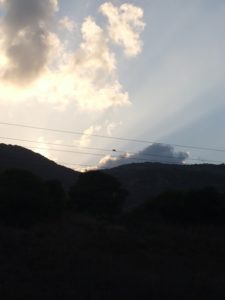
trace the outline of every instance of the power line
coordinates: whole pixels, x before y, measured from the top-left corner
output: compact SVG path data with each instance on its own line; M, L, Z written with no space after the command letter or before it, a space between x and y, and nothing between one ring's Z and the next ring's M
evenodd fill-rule
M112 152L114 150L112 149L97 148L93 147L79 146L68 144L61 144L43 141L44 144L49 145L56 146L60 146L72 148L76 148L77 147L83 149L95 150L100 151ZM34 143L42 143L39 141L35 140L21 139L17 138L7 137L0 136L0 139L10 140L23 142ZM126 151L115 150L117 151L115 152L123 153Z
M69 153L76 154L87 155L91 155L101 157L105 155L106 154L94 153L87 152L77 151L73 151L61 149L46 148L40 147L36 146L38 147L28 147L31 149L42 150L46 150L58 152Z
M174 164L176 161L176 157L172 156L159 155L155 154L146 154L134 153L132 157L118 156L119 155L113 156L111 156L112 160L114 158L118 158L122 160L126 160L126 158L129 162L129 159L136 160L136 161L149 162L149 160L146 159L148 158L143 158L143 156L154 157L162 158L164 159L168 159L168 161L164 160L162 161L165 163L169 163L171 164L174 159ZM40 150L45 150L59 152L84 155L89 155L101 157L103 157L106 155L103 153L95 153L80 151L73 151L62 149L56 149L52 148L40 147L39 146L35 147L29 146L29 149ZM224 163L223 161L211 160L195 158L188 157L187 159L190 161L198 161L202 162L202 160L209 163ZM150 162L156 162L160 160L154 159ZM21 141L25 141L27 142L30 140L25 140L21 139ZM20 141L20 139L16 139L14 140ZM139 155L139 157L135 157L135 155ZM7 139L12 139L13 141L13 138L9 138ZM50 144L54 144L54 143L48 143ZM59 145L57 144L55 144L55 145Z
M61 165L68 166L74 166L86 168L93 168L93 169L96 167L85 164L77 164L73 163L65 162L58 161L57 163Z
M111 152L125 154L125 153L129 153L129 155L133 155L133 156L137 155L141 155L140 154L139 152L134 152L127 150L121 151L123 150L113 149L97 148L93 147L79 146L64 144L51 143L51 142L44 141L43 143L46 145L61 146L67 147L74 148L78 147L80 149L84 149L102 151ZM0 135L0 139L11 140L12 140L29 143L38 143L38 141L25 139L21 139L9 137L1 137ZM168 158L170 159L175 157L171 156L168 156L155 154L145 153L146 154L141 154L143 156L152 157L161 157ZM37 145L36 149L38 147ZM199 160L198 158L197 160Z
M138 155L140 155L140 153L131 152L127 150L126 151L122 151L118 150L97 148L89 147L84 147L79 146L79 148L84 149L95 150L111 152L114 151L117 153L128 153L133 156ZM61 149L57 149L41 148L38 146L34 147L29 147L32 149L50 150L54 151L71 153L82 154L82 153L92 155L92 154L95 155L95 153L88 153L77 151L70 151ZM141 154L141 156L154 157L166 158L170 159L174 159L174 157L173 156L169 156L154 154L147 153L145 154ZM23 142L36 143L38 142L33 140L22 139L7 137L0 137L2 139L19 141ZM44 144L49 145L60 146L62 146L74 148L77 146L65 144L59 144L47 142L44 142ZM121 156L117 156L115 157L120 157L121 159L126 157ZM105 154L97 154L97 156L102 156ZM195 160L199 161L201 159L197 159L193 158L193 160ZM135 157L132 158L135 159Z
M132 142L138 143L153 144L160 144L164 145L169 146L184 148L200 150L209 151L221 152L225 153L225 149L214 148L208 147L195 146L189 145L185 145L169 143L159 142L137 139L126 138L120 137L102 135L94 134L89 134L76 131L65 130L49 128L45 127L32 126L28 125L12 123L2 122L0 122L1 125L11 126L39 130L47 131L52 132L56 132L66 134L79 135L95 137L114 140Z

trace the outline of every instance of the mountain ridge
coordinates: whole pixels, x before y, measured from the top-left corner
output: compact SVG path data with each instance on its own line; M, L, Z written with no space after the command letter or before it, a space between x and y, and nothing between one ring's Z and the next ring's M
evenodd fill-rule
M225 193L225 165L200 164L190 165L167 164L151 162L137 163L124 165L110 169L104 169L103 172L107 173L117 178L129 194L127 198L126 206L128 209L139 205L149 198L154 197L166 190L171 189L196 189L203 188L207 186L214 186L218 190ZM79 176L79 172L60 165L37 153L20 146L12 145L0 144L0 172L10 168L19 168L28 170L46 180L55 179L60 180L66 189L73 185Z
M53 161L45 157L40 154L23 147L15 145L9 145L1 143L0 146L0 171L4 171L5 169L16 168L25 169L46 180L56 179L60 180L63 184L65 188L69 188L69 186L75 182L78 176L79 172L77 172L64 166L60 165Z
M220 192L225 192L225 165L223 164L219 165L205 164L185 165L156 163L145 162L147 163L136 163L112 168L104 171L116 177L129 192L130 194L127 200L127 207L136 207L150 197L154 197L166 190L171 189L185 190L190 189L199 189L210 186L217 188Z

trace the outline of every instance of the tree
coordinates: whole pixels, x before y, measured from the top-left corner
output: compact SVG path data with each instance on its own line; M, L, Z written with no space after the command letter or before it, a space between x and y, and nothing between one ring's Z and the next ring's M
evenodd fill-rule
M82 173L80 174L76 183L72 186L70 190L71 206L79 211L85 211L93 214L108 215L112 215L118 213L121 209L125 199L127 193L121 186L121 185L117 179L110 175L99 171L89 171L91 172Z
M0 175L0 221L8 225L25 226L29 226L39 221L58 215L62 209L64 197L64 192L60 183L56 181L45 182L40 178L28 171L17 169L11 169L4 172Z
M57 217L61 215L62 215L63 212L65 207L66 199L66 194L60 181L58 180L50 180L45 183L47 190L48 199L49 211L50 216Z
M220 193L213 187L206 187L199 189L193 189L184 191L174 190L169 190L161 194L154 199L150 199L147 203L147 207L152 211L160 213L165 219L172 221L200 223L219 222L223 222L225 214L225 208L224 195Z

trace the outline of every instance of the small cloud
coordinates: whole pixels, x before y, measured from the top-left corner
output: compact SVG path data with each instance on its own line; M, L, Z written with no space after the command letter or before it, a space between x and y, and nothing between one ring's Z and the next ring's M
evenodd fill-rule
M69 32L74 32L76 29L76 23L71 19L67 16L66 16L59 21L60 28L67 30Z
M102 158L99 162L98 168L111 168L119 166L124 164L131 163L129 160L131 156L129 153L125 152L124 153L118 156L107 155Z
M111 136L113 130L115 130L119 125L120 127L122 123L121 122L115 123L117 122L109 122L108 120L103 123L104 124L93 125L88 128L84 130L83 134L80 139L79 142L79 146L82 147L86 147L90 145L91 143L92 135L98 134Z
M90 145L91 141L91 136L94 134L98 133L102 128L102 127L98 125L96 126L91 126L85 130L84 130L83 134L80 139L79 144L80 147L88 147L86 146Z
M107 135L111 136L114 130L119 127L122 126L122 122L112 122L106 121L106 129Z
M100 11L103 15L107 17L108 21L108 26L107 28L109 37L114 43L123 47L126 55L130 57L137 56L141 52L143 43L140 38L140 33L144 30L145 24L143 21L143 10L140 8L131 4L126 3L118 7L114 6L111 2L106 2L100 6Z
M102 158L99 163L99 168L111 168L126 164L134 163L149 162L156 162L170 164L184 164L187 159L188 159L189 155L187 152L175 152L174 148L173 147L169 145L159 144L152 144L152 145L139 152L136 154L130 154L126 152L123 154L119 156L114 156L108 155Z

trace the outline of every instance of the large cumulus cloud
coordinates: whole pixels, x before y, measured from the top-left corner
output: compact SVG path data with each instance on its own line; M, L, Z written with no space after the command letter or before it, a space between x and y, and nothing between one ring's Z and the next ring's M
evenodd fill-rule
M29 101L30 99L51 104L58 109L63 109L71 102L75 103L79 109L103 111L112 107L117 107L130 104L129 95L120 82L116 52L112 46L112 42L123 48L125 55L136 56L141 52L141 44L140 34L144 27L142 19L143 11L139 7L129 4L118 7L107 2L100 7L100 13L107 17L105 23L100 26L92 16L87 16L74 33L75 21L65 16L58 20L56 14L58 7L58 0L0 0L5 12L1 20L0 33L0 95L5 95L6 101ZM80 37L79 45L75 49L68 44L69 34ZM55 28L57 23L59 28L67 29L66 40ZM118 12L112 16L113 11Z
M8 63L3 71L3 77L11 81L19 83L28 83L38 76L48 63L51 45L51 36L49 28L54 13L57 9L57 0L5 0L3 3L6 13L1 23L1 32L3 37L1 46L3 47L5 53L6 59Z
M117 156L108 155L102 158L99 163L98 168L109 168L116 167L121 165L133 163L150 162L156 162L170 164L184 164L186 160L187 160L189 156L187 152L176 152L172 146L163 144L152 144L143 150L135 154L131 154L127 152Z

